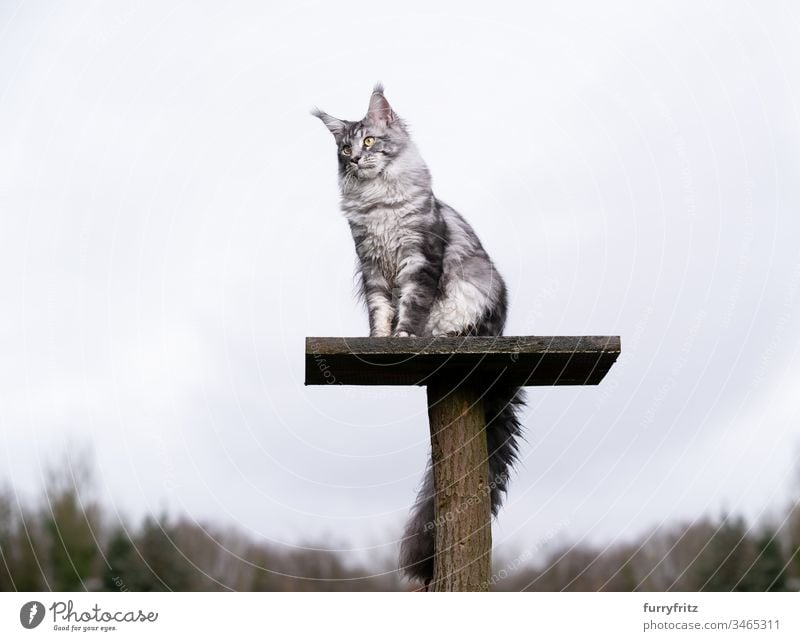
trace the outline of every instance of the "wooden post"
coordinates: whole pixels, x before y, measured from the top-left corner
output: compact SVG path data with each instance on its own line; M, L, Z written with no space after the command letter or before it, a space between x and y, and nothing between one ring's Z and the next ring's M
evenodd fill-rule
M487 591L491 582L491 510L484 409L480 397L487 388L497 383L508 386L597 385L620 355L620 337L528 337L373 338L306 338L305 385L426 385L431 436L435 502L435 547L434 574L431 589L435 591Z
M491 571L491 509L485 416L480 395L465 386L455 387L441 383L428 385L427 391L435 493L435 544L434 575L429 589L433 591L488 591Z

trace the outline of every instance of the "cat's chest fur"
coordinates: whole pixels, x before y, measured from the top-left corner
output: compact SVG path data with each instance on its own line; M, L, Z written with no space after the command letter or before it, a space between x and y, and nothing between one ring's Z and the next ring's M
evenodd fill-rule
M418 235L420 200L418 196L394 185L375 185L372 190L354 194L355 197L345 199L342 204L344 213L350 225L360 262L378 269L390 284L396 277L402 249Z
M377 268L391 284L396 276L402 248L408 243L412 236L412 231L402 212L398 213L397 209L376 207L365 214L349 218L358 256L361 262Z

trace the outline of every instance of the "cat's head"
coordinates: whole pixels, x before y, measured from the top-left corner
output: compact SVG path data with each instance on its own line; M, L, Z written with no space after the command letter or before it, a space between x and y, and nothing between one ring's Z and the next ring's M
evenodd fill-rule
M373 91L366 116L358 121L340 120L318 109L313 110L312 114L321 119L335 138L339 165L341 175L360 180L370 180L382 173L403 151L409 144L409 135L404 123L398 117L383 94L383 88L379 83Z

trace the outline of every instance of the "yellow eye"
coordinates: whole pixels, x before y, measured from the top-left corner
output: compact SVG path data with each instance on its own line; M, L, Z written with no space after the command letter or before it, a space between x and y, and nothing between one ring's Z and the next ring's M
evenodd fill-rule
M342 153L347 156L351 155L352 150L350 145L345 145L342 149Z
M371 136L367 136L363 141L363 144L365 148L369 148L374 145L375 139L375 138Z

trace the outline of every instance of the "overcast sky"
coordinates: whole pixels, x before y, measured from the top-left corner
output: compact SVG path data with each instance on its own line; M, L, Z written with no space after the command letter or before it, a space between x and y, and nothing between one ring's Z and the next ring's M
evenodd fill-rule
M432 172L436 194L467 216L505 276L512 296L507 334L622 335L623 354L600 387L531 388L521 465L493 534L500 553L534 548L554 527L573 539L609 542L667 522L730 510L756 518L777 512L796 487L795 462L800 451L800 74L800 9L788 2L574 3L361 3L355 8L336 3L42 2L9 0L0 8L0 476L23 496L35 495L47 463L62 462L69 448L91 447L101 499L131 518L165 509L197 519L240 526L256 538L294 545L314 541L392 551L426 462L429 443L423 388L303 387L303 337L367 334L366 315L354 298L352 239L337 206L335 149L330 134L308 111L314 105L347 120L363 116L373 84L382 79L395 110L408 121Z

